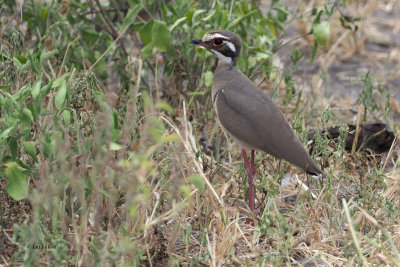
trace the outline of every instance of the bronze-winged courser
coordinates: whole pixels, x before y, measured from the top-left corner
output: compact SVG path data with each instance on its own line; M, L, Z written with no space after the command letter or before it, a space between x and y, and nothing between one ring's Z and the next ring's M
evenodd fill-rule
M283 159L299 167L310 174L318 175L323 172L313 160L290 126L280 110L268 96L264 93L246 76L236 67L237 58L241 50L241 39L237 34L224 30L209 31L200 39L193 39L190 43L202 46L214 54L218 60L214 75L212 90L212 98L218 119L221 126L242 148L242 153L248 175L249 191L249 208L254 212L254 150L261 150L279 159ZM251 150L251 158L249 163L245 150Z

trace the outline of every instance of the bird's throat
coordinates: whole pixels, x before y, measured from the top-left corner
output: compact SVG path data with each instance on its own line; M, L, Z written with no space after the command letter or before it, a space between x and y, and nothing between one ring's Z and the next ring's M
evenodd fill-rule
M236 58L234 57L230 57L225 55L220 52L213 49L211 49L211 52L215 54L218 61L218 66L223 64L224 65L228 65L235 66L236 64Z

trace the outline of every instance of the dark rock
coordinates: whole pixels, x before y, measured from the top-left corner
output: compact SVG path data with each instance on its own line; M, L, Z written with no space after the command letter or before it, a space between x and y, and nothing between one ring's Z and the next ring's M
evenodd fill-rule
M368 124L360 125L360 131L358 137L356 148L356 151L368 151L379 154L389 151L395 136L392 131L387 130L386 124L380 123L372 123ZM349 133L346 137L345 142L345 147L346 151L350 152L353 144L356 132L356 126L349 124L347 125ZM339 130L339 126L334 126L336 127L331 127L326 130L320 131L321 135L328 133L327 137L332 141L336 142L340 134ZM315 131L314 133L310 133L308 139L314 141ZM310 154L312 151L314 143L310 149Z

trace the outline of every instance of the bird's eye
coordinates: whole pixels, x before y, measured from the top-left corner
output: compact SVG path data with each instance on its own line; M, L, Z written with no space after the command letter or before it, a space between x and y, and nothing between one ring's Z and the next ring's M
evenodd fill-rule
M223 44L223 39L217 38L213 40L213 44L216 46L219 46Z

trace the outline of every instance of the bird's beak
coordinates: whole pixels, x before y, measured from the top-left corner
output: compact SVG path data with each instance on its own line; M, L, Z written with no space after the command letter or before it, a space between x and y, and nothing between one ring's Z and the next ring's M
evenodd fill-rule
M191 42L191 44L196 44L201 45L202 43L202 39L193 39Z

